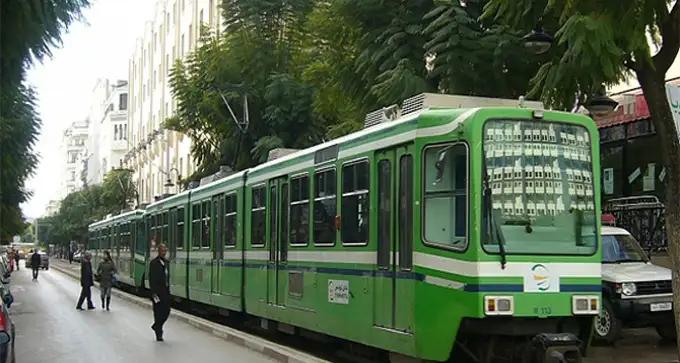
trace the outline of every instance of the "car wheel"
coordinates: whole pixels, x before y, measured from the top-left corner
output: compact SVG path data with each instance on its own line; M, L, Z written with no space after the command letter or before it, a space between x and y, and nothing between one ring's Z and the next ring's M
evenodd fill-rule
M604 299L600 314L595 318L594 327L594 339L599 342L610 344L614 342L618 337L620 333L622 324L619 318L615 314L611 304L608 300Z
M675 342L677 338L677 333L676 328L674 324L665 324L661 325L658 325L655 327L658 334L661 336L662 340L670 342Z

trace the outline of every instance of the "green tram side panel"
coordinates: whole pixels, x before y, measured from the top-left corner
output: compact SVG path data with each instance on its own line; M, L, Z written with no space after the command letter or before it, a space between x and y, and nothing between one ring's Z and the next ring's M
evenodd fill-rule
M173 208L184 208L185 218L186 223L186 206L188 202L190 192L186 191L181 193L153 203L148 206L145 211L141 229L139 229L144 232L137 235L137 241L142 247L136 253L136 269L135 273L138 286L143 286L148 289L149 288L148 277L149 261L156 257L156 248L150 245L151 236L147 235L146 231L150 231L151 224L154 216L164 213L168 213L168 230L166 233L166 237L177 232L175 226L171 224L169 210ZM186 254L180 250L175 257L170 258L169 271L170 277L170 290L172 295L181 298L187 298L186 281ZM168 239L156 243L164 243L169 248L171 247ZM166 257L170 257L170 253ZM184 238L186 242L186 236Z
M248 243L246 258L246 306L249 313L337 336L413 355L416 348L414 335L378 328L372 324L375 306L375 285L378 278L373 276L376 267L374 258L363 264L296 261L294 256L312 253L341 255L345 251L352 253L366 253L375 255L377 232L375 228L369 228L369 245L348 247L340 244L340 233L336 232L336 244L331 247L317 247L312 241L305 247L290 246L288 264L282 272L288 275L286 281L290 278L290 273L302 273L302 294L285 293L283 307L267 304L266 296L268 248L252 248L251 243L250 213L248 213L245 231ZM382 128L379 132L365 132L356 138L350 134L349 141L339 141L339 159L333 163L336 168L336 185L340 185L343 163L361 158L369 159L371 193L369 197L372 205L376 205L377 198L376 187L377 180L374 155L377 145L396 146L407 143L414 143L417 131L421 127L446 125L465 110L449 110L445 111L431 111L423 115ZM313 189L314 154L313 150L298 157L267 167L259 167L249 173L248 181L246 211L250 212L252 187L260 184L264 175L274 177L309 172L311 194ZM333 304L328 302L328 280L344 281L350 286L351 297L349 304ZM417 283L414 279L399 279L399 291L413 291L401 304L415 305L414 297ZM377 211L371 207L369 218L371 226L377 219ZM418 169L418 151L414 150L414 169ZM341 202L337 202L336 211L340 216ZM313 228L313 220L310 224L310 235ZM341 194L341 187L335 192Z
M212 305L220 308L238 311L243 310L242 285L243 278L242 255L242 244L240 215L242 216L241 206L244 172L239 172L217 181L190 191L190 198L186 208L187 217L185 221L186 231L185 243L186 259L186 281L189 300ZM220 257L216 250L223 241L216 241L214 199L233 193L237 196L237 241L236 246L229 248L223 248L223 255ZM193 218L193 204L198 203L202 206L205 201L209 202L211 223L210 228L210 243L208 248L193 248L194 227L191 222Z

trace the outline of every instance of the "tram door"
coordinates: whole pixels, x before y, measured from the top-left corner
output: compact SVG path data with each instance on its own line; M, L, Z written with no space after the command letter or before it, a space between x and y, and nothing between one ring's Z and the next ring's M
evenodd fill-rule
M224 231L223 222L224 221L223 214L224 195L220 195L212 197L212 216L211 220L212 224L212 244L211 273L211 295L219 295L221 292L221 279L223 256L223 235Z
M415 281L413 277L413 216L414 194L414 175L413 144L406 144L394 148L382 150L376 153L376 162L373 166L373 172L377 177L377 221L376 225L378 238L376 258L376 269L374 305L374 325L412 333L413 321Z
M267 296L267 300L268 304L284 305L287 288L287 269L288 225L289 227L288 208L289 189L287 177L270 180L268 192L268 219L269 258L268 263Z

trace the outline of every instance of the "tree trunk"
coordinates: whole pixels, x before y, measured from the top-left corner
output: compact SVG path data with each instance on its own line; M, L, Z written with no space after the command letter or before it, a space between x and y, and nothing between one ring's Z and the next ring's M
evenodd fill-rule
M651 117L661 144L662 159L667 171L665 206L665 227L669 245L668 251L673 265L672 270L673 302L676 331L680 332L680 217L680 145L678 139L678 135L666 93L665 84L665 73L660 75L649 66L636 70L636 72L650 111ZM677 334L678 338L678 346L680 346L680 334Z

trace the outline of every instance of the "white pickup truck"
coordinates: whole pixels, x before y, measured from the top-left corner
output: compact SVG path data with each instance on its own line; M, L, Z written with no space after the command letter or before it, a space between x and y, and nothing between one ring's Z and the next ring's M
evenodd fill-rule
M610 343L615 341L624 327L655 327L660 336L666 340L675 340L676 335L673 315L671 270L652 264L644 251L632 235L624 229L614 227L602 226L602 260L603 302L599 317L595 323L595 339Z

